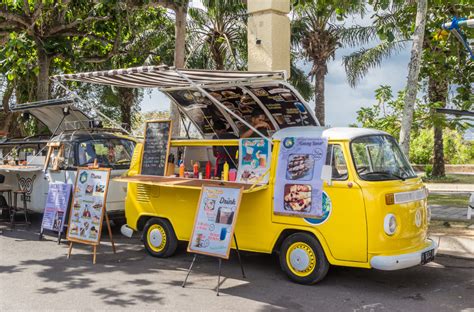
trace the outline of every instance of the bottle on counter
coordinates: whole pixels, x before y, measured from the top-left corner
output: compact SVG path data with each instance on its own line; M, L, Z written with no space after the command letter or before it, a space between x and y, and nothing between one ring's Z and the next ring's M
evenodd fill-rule
M184 162L181 162L180 166L179 167L179 177L184 177L185 167Z
M228 181L229 179L229 164L226 162L225 161L223 168L223 179L224 181Z
M193 172L194 178L198 178L199 172L199 166L198 162L194 162L193 167Z
M210 179L211 177L211 163L209 160L206 164L205 173L205 179Z

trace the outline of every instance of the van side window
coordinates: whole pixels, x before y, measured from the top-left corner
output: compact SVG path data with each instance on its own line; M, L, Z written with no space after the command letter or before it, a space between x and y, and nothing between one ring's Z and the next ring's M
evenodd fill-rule
M326 165L331 165L332 169L332 180L347 180L348 176L348 172L347 165L344 158L344 154L342 149L340 145L334 144L329 144L327 154L326 161Z

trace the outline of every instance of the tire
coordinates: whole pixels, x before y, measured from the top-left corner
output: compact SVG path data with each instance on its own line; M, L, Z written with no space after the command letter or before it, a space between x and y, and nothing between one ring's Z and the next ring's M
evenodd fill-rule
M287 237L282 244L279 255L281 268L291 280L297 283L307 285L314 284L322 280L326 275L330 265L320 244L312 235L305 233L296 233Z
M154 257L165 258L173 255L177 249L178 243L175 233L172 227L168 220L157 218L152 218L148 220L144 228L142 239L146 250L150 255Z

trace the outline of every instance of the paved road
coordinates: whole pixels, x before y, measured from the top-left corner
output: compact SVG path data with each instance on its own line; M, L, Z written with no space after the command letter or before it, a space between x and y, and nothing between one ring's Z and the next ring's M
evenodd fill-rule
M91 247L76 247L70 260L66 259L67 244L57 245L49 235L44 242L37 239L38 219L28 231L22 230L11 231L1 224L0 245L0 311L23 310L119 310L228 311L266 311L270 310L319 311L474 311L474 260L439 256L435 262L426 266L393 272L334 267L322 283L312 286L301 286L288 281L279 268L276 256L244 253L244 263L248 279L242 279L235 255L223 265L223 278L220 298L215 295L217 260L210 258L198 258L198 262L189 279L189 287L182 289L181 285L192 257L185 252L185 246L180 246L177 256L167 259L156 259L146 255L138 239L123 238L117 233L118 253L114 255L108 242L100 246L96 265L91 265Z

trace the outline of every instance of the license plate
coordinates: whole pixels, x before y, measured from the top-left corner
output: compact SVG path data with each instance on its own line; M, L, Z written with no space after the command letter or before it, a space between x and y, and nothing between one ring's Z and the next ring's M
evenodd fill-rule
M421 256L421 265L423 265L430 262L434 260L435 256L434 249L432 249L422 253Z

